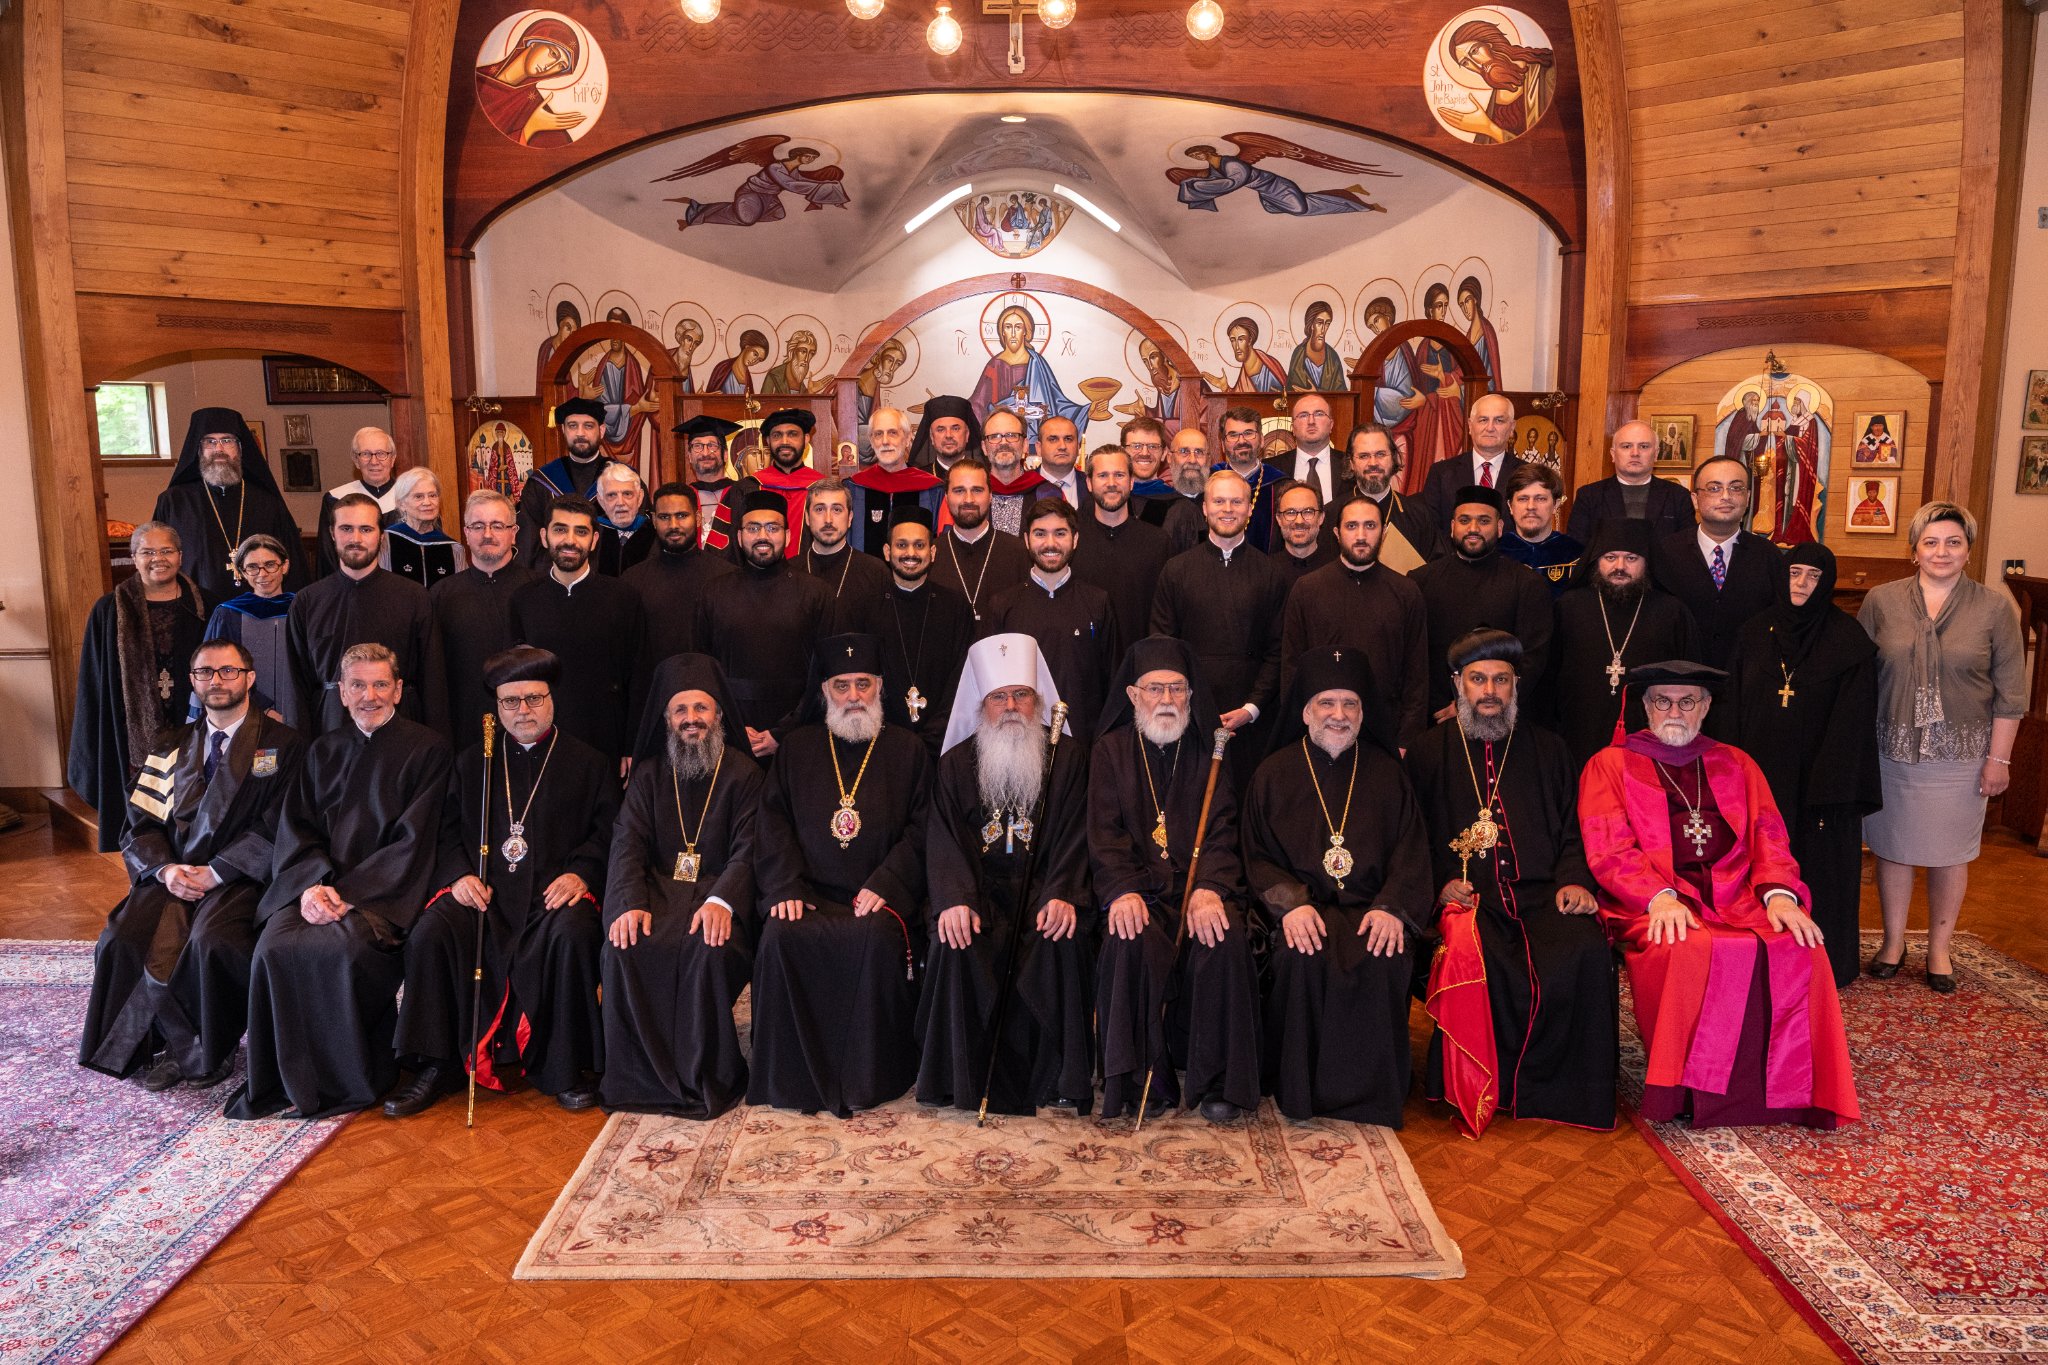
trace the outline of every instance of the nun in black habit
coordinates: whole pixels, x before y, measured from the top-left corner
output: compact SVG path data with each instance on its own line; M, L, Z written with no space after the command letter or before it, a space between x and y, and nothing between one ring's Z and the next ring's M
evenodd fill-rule
M1295 1121L1327 1117L1399 1128L1410 1081L1409 991L1414 962L1424 953L1434 896L1424 826L1365 654L1353 647L1312 650L1298 661L1276 728L1275 746L1253 777L1244 802L1244 844L1250 890L1274 929L1264 1033L1264 1083L1282 1113ZM1357 710L1340 707L1342 692L1357 698Z
M1130 646L1115 677L1090 758L1088 834L1094 899L1106 919L1097 967L1096 1009L1103 1088L1101 1115L1110 1119L1137 1108L1151 1071L1150 1107L1160 1111L1184 1097L1213 1121L1226 1121L1259 1104L1258 983L1245 915L1235 794L1227 772L1219 776L1202 845L1187 931L1176 956L1175 942L1219 717L1190 649L1182 641L1154 636ZM1152 679L1151 686L1170 689L1155 697L1140 691L1138 681L1154 673L1178 674L1189 690L1175 694L1170 680Z
M757 897L763 916L753 982L753 1053L748 1102L843 1116L896 1099L911 1088L917 1070L915 965L922 955L926 832L930 763L926 746L910 727L884 717L882 650L873 635L830 636L819 642L796 727L785 734L767 780L757 823Z
M750 1076L733 1015L738 998L750 979L761 917L755 902L754 837L764 773L749 754L746 732L717 662L701 654L677 654L662 662L651 680L650 709L660 728L658 741L636 761L613 837L604 905L603 1002L606 1066L601 1091L606 1110L661 1113L696 1119L713 1119L743 1100Z
M1882 807L1876 734L1877 696L1876 648L1857 620L1833 604L1837 572L1834 553L1818 543L1794 546L1773 569L1778 601L1738 632L1729 675L1710 714L1707 729L1755 758L1787 823L1792 853L1812 895L1811 916L1823 932L1836 985L1847 985L1858 975L1862 818ZM1795 602L1792 575L1801 569L1814 586Z
M151 518L176 528L185 551L184 572L216 601L238 595L244 588L232 566L233 551L250 535L268 534L288 550L284 590L294 593L311 581L300 533L261 450L241 414L231 408L210 407L194 410L170 481L157 500ZM230 483L218 480L238 466L215 464L216 481L208 481L202 451L208 436L228 436L236 440L239 472Z

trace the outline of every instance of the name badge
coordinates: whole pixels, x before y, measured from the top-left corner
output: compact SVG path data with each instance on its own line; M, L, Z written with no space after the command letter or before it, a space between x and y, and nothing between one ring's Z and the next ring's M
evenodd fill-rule
M252 764L251 773L253 777L264 777L276 774L278 763L276 749L259 749L255 755Z

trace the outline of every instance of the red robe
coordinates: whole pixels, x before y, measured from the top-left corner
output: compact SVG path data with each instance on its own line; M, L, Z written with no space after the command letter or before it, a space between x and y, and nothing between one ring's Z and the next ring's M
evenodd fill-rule
M1737 835L1712 865L1708 904L1675 866L1668 791L1652 758L1618 744L1596 753L1581 775L1579 815L1588 863L1599 886L1602 920L1625 956L1638 1028L1648 1055L1646 1085L1721 1094L1758 1088L1757 1078L1731 1075L1754 975L1760 966L1769 974L1769 1043L1760 1086L1765 1104L1775 1110L1818 1109L1846 1122L1860 1117L1836 988L1823 946L1804 948L1769 924L1759 889L1783 885L1805 906L1811 901L1790 851L1788 834L1762 773L1753 760L1732 746L1707 741L1700 756L1716 813ZM1679 943L1652 944L1648 938L1648 904L1663 889L1673 888L1703 922Z

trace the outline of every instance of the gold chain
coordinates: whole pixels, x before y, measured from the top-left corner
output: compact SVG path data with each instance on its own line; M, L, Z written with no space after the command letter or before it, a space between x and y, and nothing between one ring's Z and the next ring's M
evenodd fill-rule
M1488 790L1482 789L1470 754L1469 739L1464 730L1462 719L1458 719L1461 740L1469 741L1461 744L1471 778L1474 793L1481 801L1481 815L1490 815L1499 797L1500 785L1504 777L1506 764L1511 753L1513 734L1511 730L1498 767Z
M679 775L674 765L670 764L679 829L685 845L685 853L694 855L697 838L701 837L721 770L724 751L722 747L710 778L703 809L700 815L700 826L697 836L692 836L688 830L684 815L680 792L680 782Z
M239 584L240 574L234 563L235 552L240 543L245 516L247 480L245 476L238 484L238 503L237 524L234 537L229 539L225 523L211 495L211 488L202 482L202 490L207 504L225 541L231 577Z
M523 827L545 773L560 732L559 727L555 727L541 765L525 803L515 819L512 813L512 792L509 770L509 761L502 764L508 819L512 824Z
M1332 823L1328 806L1315 773L1308 739L1304 736L1301 742L1304 759L1325 822L1333 839L1341 839L1348 822L1359 762L1359 745L1354 742L1353 749L1354 756L1341 821Z
M878 728L876 735L870 740L851 789L846 786L836 752L836 738L828 731L826 737L842 808L850 809L882 731Z

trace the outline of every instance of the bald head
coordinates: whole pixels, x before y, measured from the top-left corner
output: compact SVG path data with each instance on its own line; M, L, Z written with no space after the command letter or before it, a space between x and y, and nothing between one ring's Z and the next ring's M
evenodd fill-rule
M1513 442L1515 415L1513 403L1503 395L1489 392L1473 402L1468 413L1468 433L1473 450L1485 458L1491 459L1505 452Z
M365 485L381 489L390 484L397 457L395 442L389 433L377 426L365 426L357 431L351 439L351 453L358 477Z
M1612 439L1610 453L1617 476L1627 483L1641 483L1650 477L1657 450L1657 437L1649 424L1638 419L1624 423L1616 429Z

